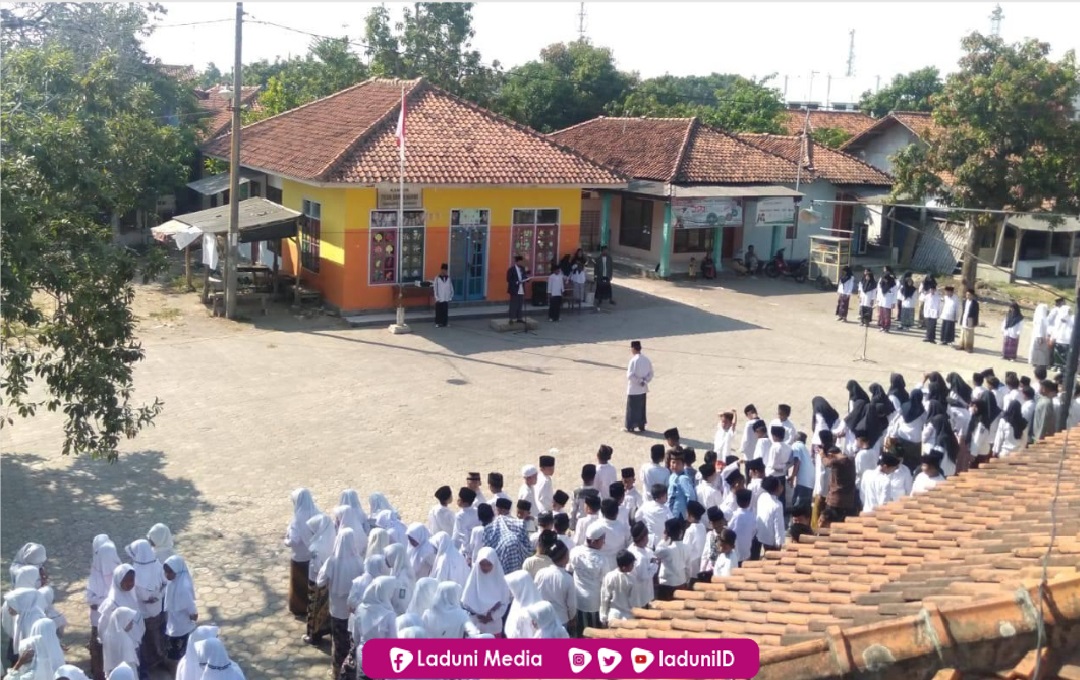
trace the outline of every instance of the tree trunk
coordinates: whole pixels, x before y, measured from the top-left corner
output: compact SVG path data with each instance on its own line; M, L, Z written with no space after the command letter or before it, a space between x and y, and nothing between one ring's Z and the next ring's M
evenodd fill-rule
M967 229L967 235L964 246L963 261L961 272L961 278L964 289L975 290L975 286L977 270L976 249L979 239L979 228L975 221L969 219L966 221Z

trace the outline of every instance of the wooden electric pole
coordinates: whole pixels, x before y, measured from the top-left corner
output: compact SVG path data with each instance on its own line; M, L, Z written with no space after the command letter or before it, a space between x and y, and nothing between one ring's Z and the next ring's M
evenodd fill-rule
M242 25L243 9L242 2L236 2L235 51L233 75L233 91L230 166L230 206L225 265L225 302L226 318L236 319L237 295L237 274L239 231L241 110L242 106Z

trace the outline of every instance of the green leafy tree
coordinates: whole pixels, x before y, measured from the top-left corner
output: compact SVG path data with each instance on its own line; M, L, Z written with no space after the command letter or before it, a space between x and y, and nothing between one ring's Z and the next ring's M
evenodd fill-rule
M882 117L891 111L903 111L926 112L932 111L931 98L942 91L943 83L937 68L930 66L909 73L895 76L889 85L875 93L865 90L858 105L862 111L876 118Z
M13 426L15 415L27 417L42 409L64 413L64 452L116 459L119 441L134 436L162 410L161 401L143 405L134 400L133 367L143 356L131 307L137 262L132 251L113 245L111 219L140 208L152 209L158 197L184 185L195 142L193 93L163 74L142 52L137 37L146 33L151 15L138 6L89 4L18 8L3 15L3 88L0 92L0 134L4 147L0 193L3 206L0 247L3 376L0 385L7 411L1 426Z
M224 82L222 73L218 67L211 61L204 70L198 75L197 86L202 89L209 89Z
M960 70L947 78L942 92L932 98L934 122L941 128L922 145L911 145L894 156L894 196L936 197L947 206L1020 212L1041 211L1075 214L1080 210L1080 127L1075 120L1074 104L1080 91L1075 53L1069 50L1059 61L1049 60L1050 45L1033 39L1010 45L998 38L974 33L962 40L964 55L959 62ZM966 252L972 252L983 231L1001 218L983 214L972 219ZM975 286L976 261L965 256L963 274L965 286Z
M496 109L514 119L541 131L548 132L591 119L608 111L625 97L634 79L633 75L618 71L610 48L596 47L586 41L579 40L571 43L556 43L542 50L540 60L526 63L509 71L496 104Z
M245 112L244 117L245 124L278 114L319 98L324 97L356 84L368 77L368 70L359 57L351 48L348 38L320 38L312 41L307 56L274 63L281 68L267 69L266 74L274 70L265 83L251 83L263 85L263 90L259 97L259 106Z
M840 128L819 127L811 131L811 138L817 143L832 149L838 149L852 137L852 134Z
M401 21L391 24L391 14L384 5L373 9L365 19L365 39L371 72L373 76L413 79L422 76L438 87L485 106L490 105L498 91L500 80L498 61L489 67L483 63L479 51L471 48L475 33L472 26L472 3L448 2L419 2L404 8Z
M748 79L739 75L714 73L706 76L688 76L682 77L667 75L644 80L634 88L619 108L620 113L627 116L698 117L705 123L734 132L782 133L785 107L779 90L769 85L776 75L758 79Z

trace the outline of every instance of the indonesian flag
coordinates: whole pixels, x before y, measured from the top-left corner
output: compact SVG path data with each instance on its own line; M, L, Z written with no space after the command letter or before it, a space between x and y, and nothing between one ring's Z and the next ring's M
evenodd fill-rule
M399 148L399 153L402 160L404 159L405 155L406 116L406 103L404 89L403 87L401 106L395 134L397 141L397 145Z

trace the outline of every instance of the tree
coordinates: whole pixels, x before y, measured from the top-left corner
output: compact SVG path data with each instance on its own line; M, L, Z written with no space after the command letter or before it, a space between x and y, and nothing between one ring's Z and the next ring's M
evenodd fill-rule
M143 357L131 308L136 261L132 251L113 245L110 218L154 206L158 197L184 184L195 145L194 94L166 76L143 53L136 37L148 30L149 15L137 6L87 4L21 8L4 14L0 134L4 142L0 196L3 206L0 248L3 377L0 386L7 407L23 418L43 409L65 413L63 452L116 459L118 443L150 424L163 406L157 398L149 405L134 402L133 367ZM13 426L14 417L7 417L0 426Z
M707 76L692 76L680 77L668 75L645 80L636 86L619 108L622 115L631 116L698 117L705 123L733 132L783 133L782 122L785 108L780 92L769 85L774 75L752 80L738 75L713 73Z
M488 107L497 93L500 82L498 61L489 66L482 63L480 52L471 48L475 32L472 27L472 3L448 2L419 2L403 10L402 20L391 27L390 11L384 5L373 9L365 19L365 39L371 72L375 76L411 79L422 76L438 87Z
M539 131L549 132L591 119L602 114L624 98L635 77L618 70L610 49L592 46L588 41L579 40L571 43L555 43L542 50L540 61L532 61L510 70L495 105L496 110Z
M860 110L878 119L891 111L903 111L926 112L932 111L931 98L942 91L943 85L938 68L930 66L905 74L900 74L894 77L890 84L876 93L872 93L868 90L863 93L859 103Z
M1076 214L1080 209L1080 125L1075 120L1074 104L1080 91L1075 53L1069 50L1058 62L1048 59L1050 45L1032 39L1007 46L1000 38L973 33L961 41L965 53L959 62L960 70L947 78L942 92L932 98L933 119L941 131L928 137L926 145L911 145L894 156L894 196L935 197L944 204L955 207L1023 212L1042 211ZM972 219L966 253L972 252L983 231L1000 218L987 214ZM964 255L963 284L974 287L976 271L975 259Z
M222 71L211 61L204 70L198 75L197 84L198 87L205 90L224 83Z
M352 51L348 37L336 38L318 38L312 42L306 57L276 62L263 74L269 74L265 83L252 83L263 85L264 89L259 98L259 107L245 112L244 119L245 124L278 114L319 98L324 97L356 84L367 77L368 71L358 55Z
M834 149L838 149L854 135L841 128L818 127L812 130L810 135L813 141L826 147Z

